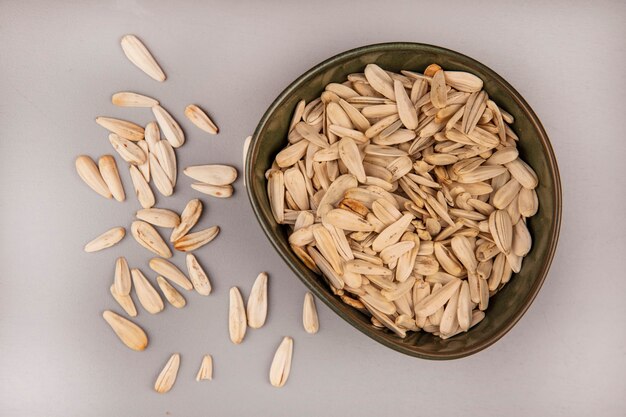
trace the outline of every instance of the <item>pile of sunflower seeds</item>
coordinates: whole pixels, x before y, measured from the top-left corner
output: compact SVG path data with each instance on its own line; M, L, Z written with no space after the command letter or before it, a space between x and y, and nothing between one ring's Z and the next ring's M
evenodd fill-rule
M518 137L509 125L514 122L513 117L488 97L481 79L467 72L446 71L436 64L429 65L423 73L402 70L399 75L369 63L363 73L349 74L345 83L329 83L320 97L308 103L303 100L296 106L288 133L288 145L278 153L272 166L266 173L268 193L275 221L289 228L291 248L307 267L324 277L334 294L347 304L369 315L373 326L387 328L403 338L410 331L426 331L445 339L466 331L483 319L491 297L509 281L513 272L519 272L523 258L531 250L532 240L525 221L538 211L537 174L519 157L517 146Z
M128 165L134 190L141 207L130 227L131 233L138 244L157 256L149 260L149 266L157 275L156 281L161 294L140 269L130 267L125 257L117 257L110 294L129 317L134 318L139 314L132 297L133 289L140 306L149 314L158 314L166 308L162 296L175 308L186 307L186 299L177 288L208 296L212 289L209 277L192 252L214 240L221 230L216 225L203 230L192 231L203 211L202 201L195 199L189 201L180 214L169 209L155 207L156 199L150 183L165 197L171 196L176 186L178 168L175 150L185 143L184 132L172 115L161 106L158 100L141 94L126 91L113 94L111 101L115 106L149 108L156 119L143 127L129 121L108 117L97 117L96 122L110 132L108 138L113 148ZM257 278L251 291L246 309L238 287L231 288L228 322L232 342L239 345L243 340L247 327L261 328L266 320L268 299L267 295L268 275L262 272ZM77 173L90 188L105 198L123 202L126 197L115 159L112 155L102 155L97 163L87 155L80 155L75 162ZM229 198L233 193L232 183L237 179L237 170L232 166L214 164L187 167L182 172L198 182L191 185L193 189L216 198ZM107 309L102 316L118 337L128 348L138 351L146 349L149 341L146 332L135 322ZM121 41L122 49L129 60L149 76L160 82L166 81L165 74L143 43L133 35L125 35ZM293 339L285 336L277 349L269 371L270 384L281 388L288 380L293 352ZM157 393L165 393L171 390L177 378L181 360L180 353L173 353L157 377L154 388ZM113 227L87 243L83 249L87 252L95 252L114 246L126 236L125 227ZM219 129L204 111L194 104L185 107L184 115L198 128L209 134L217 134ZM303 311L303 324L307 332L316 333L319 327L314 302L310 293L306 295ZM212 380L213 358L208 354L203 357L195 380ZM186 253L187 275L168 259L172 257L171 245L176 250ZM157 228L171 230L168 244Z

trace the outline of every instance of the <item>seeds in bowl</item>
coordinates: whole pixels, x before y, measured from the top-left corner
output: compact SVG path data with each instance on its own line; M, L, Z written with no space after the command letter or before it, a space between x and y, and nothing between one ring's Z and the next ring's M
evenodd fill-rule
M523 259L532 249L532 238L525 221L537 212L537 176L531 167L521 159L517 147L518 137L510 126L515 121L512 116L490 99L480 78L467 72L445 70L433 63L422 73L411 71L390 72L374 64L368 64L363 73L350 74L345 82L328 84L319 98L307 103L300 101L295 109L287 136L288 143L276 156L273 165L266 173L269 200L275 221L288 229L291 248L306 266L323 277L333 293L345 303L369 315L373 326L388 329L403 338L411 331L426 331L445 339L467 331L484 318L490 300L521 268Z

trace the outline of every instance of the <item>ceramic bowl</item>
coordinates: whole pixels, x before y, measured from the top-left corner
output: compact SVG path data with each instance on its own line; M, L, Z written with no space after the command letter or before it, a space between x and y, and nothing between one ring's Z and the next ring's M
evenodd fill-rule
M507 81L480 62L459 53L439 47L414 43L386 43L367 46L343 52L311 68L288 86L269 107L256 128L247 154L246 177L248 195L256 216L270 243L302 282L322 301L338 315L364 334L388 347L412 356L429 359L454 359L473 354L493 344L511 329L528 309L539 291L546 276L556 249L561 219L561 188L557 163L547 135L537 116L524 99ZM272 215L267 193L265 174L278 151L286 145L287 130L296 104L302 99L308 102L320 96L328 82L344 82L349 73L362 72L369 63L375 63L385 69L393 71L404 69L422 72L430 63L436 63L447 70L469 71L484 80L484 89L497 104L514 116L513 129L520 138L518 145L521 157L536 171L540 183L536 190L540 204L538 213L527 222L533 239L532 251L525 257L521 271L513 276L508 284L491 299L484 320L467 332L445 340L424 332L411 333L403 339L388 331L374 328L366 315L344 304L338 297L333 295L322 278L308 269L290 249L286 228L276 223Z

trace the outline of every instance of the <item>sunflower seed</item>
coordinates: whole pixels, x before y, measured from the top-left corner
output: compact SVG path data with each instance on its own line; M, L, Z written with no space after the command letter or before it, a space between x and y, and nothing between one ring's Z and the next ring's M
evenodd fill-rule
M364 116L364 117L372 119L382 118L398 114L398 108L396 104L380 104L378 105L369 106L362 108L361 112Z
M454 294L450 298L446 305L442 315L440 323L439 324L441 334L449 334L453 332L457 327L459 325L458 320L458 309L460 293L460 287L458 287Z
M157 152L156 145L160 140L160 131L157 122L153 121L147 124L145 128L145 140L149 148L149 152Z
M439 242L434 242L434 253L437 260L440 266L448 273L455 276L461 276L463 271L463 267L461 265L454 257L450 252L449 249Z
M164 305L162 299L152 285L139 269L133 268L131 270L131 274L134 288L140 303L145 310L152 314L156 314L160 312L164 309Z
M110 326L122 342L131 349L138 351L142 351L148 346L148 338L144 330L134 323L115 313L109 310L103 311L103 318Z
M511 178L508 182L497 190L493 195L492 202L494 206L498 209L505 209L517 196L521 189L521 185L515 178Z
M338 103L350 119L353 125L360 131L364 132L371 127L370 123L364 115L357 109L352 105L343 99L340 99Z
M152 175L153 181L156 187L163 196L169 196L173 194L173 188L172 183L166 172L162 168L156 157L153 153L150 153L150 171Z
M383 118L378 121L365 131L365 136L369 138L373 138L378 135L393 124L399 120L399 114L395 113L391 115Z
M161 276L157 276L157 282L163 294L168 301L171 305L177 308L182 308L186 305L186 301L182 295L166 280Z
M179 239L187 233L197 222L202 212L203 207L201 201L197 199L193 199L188 202L183 211L180 218L180 224L174 228L171 234L170 238L170 242L174 242Z
M198 181L212 185L219 186L231 185L237 179L237 173L236 169L230 166L222 165L201 165L199 166L191 166L184 169L184 174Z
M293 353L293 339L290 337L284 337L275 353L270 367L269 376L270 382L273 386L278 388L283 387L289 377Z
M472 93L480 91L483 87L483 81L478 77L473 74L467 72L459 71L445 71L444 74L446 83L453 88L459 91L468 92Z
M319 321L314 299L313 295L309 291L305 295L303 309L303 325L306 332L310 334L314 334L318 332L319 328Z
M165 81L166 77L164 73L146 47L135 35L124 35L121 40L121 45L125 55L131 62L145 73L155 80L161 82Z
M414 131L418 125L418 116L414 104L410 99L402 83L396 80L394 83L394 90L400 119L406 128Z
M354 175L359 182L366 182L366 176L362 162L362 158L358 148L354 140L348 137L343 137L339 142L338 148L339 156L342 161L348 169L350 173Z
M416 315L425 316L427 317L433 314L440 308L445 305L451 297L455 295L460 286L462 281L459 278L451 281L438 290L423 299L414 307Z
M154 228L153 226L146 222L139 220L132 222L131 228L131 232L136 241L142 246L152 252L164 258L170 258L172 255L171 251L162 238Z
M473 183L485 181L495 177L501 174L506 171L506 168L501 166L481 166L467 173L458 176L457 181L461 183Z
M146 162L147 156L145 152L136 144L112 132L109 136L109 140L112 146L125 161L131 164L136 165L140 165Z
M190 281L179 268L170 262L165 259L155 257L150 260L149 263L150 268L158 274L161 275L186 290L191 290L193 287Z
M343 270L342 266L342 262L332 238L327 229L320 225L313 226L313 234L316 244L316 246L324 258L329 262L336 274L341 275Z
M466 236L458 235L451 238L451 247L458 260L461 262L468 272L473 273L477 270L478 264L475 256L474 247L470 241Z
M320 134L315 128L308 124L304 122L298 122L295 127L295 131L299 133L305 139L311 143L323 149L328 148L329 144L327 138Z
M90 157L83 155L76 158L75 164L77 172L82 180L93 190L105 198L111 198L112 194L107 185L94 161Z
M169 142L165 140L159 140L155 145L155 149L154 153L158 162L162 169L166 174L170 181L173 187L175 186L177 178L177 167L175 151L174 150Z
M214 135L218 133L219 129L204 111L194 104L186 106L184 113L187 118L197 127L202 130L206 132Z
M102 116L95 119L96 123L113 133L114 133L120 137L135 142L144 139L144 129L140 126L134 123L119 119Z
M115 227L103 233L91 241L87 243L84 247L84 251L89 253L99 251L110 247L122 240L125 235L125 229L122 227Z
M194 289L201 295L205 296L209 295L212 289L208 276L202 268L198 262L196 258L192 253L188 253L186 257L186 263L189 275Z
M247 304L247 323L249 327L256 329L261 327L265 324L267 313L267 294L268 276L266 272L262 272L257 277L253 285Z
M178 353L174 353L169 359L157 378L154 387L155 391L161 394L169 392L173 386L175 384L180 364L180 356Z
M532 239L529 231L524 221L523 220L519 220L514 227L513 233L512 246L512 252L519 257L523 257L527 255L531 248L532 244Z
M146 158L144 162L140 164L136 164L141 173L148 183L150 180L150 171L149 146L145 140L137 141L137 146L142 150Z
M538 179L536 174L530 166L520 159L518 158L515 160L505 164L511 174L524 188L533 189L537 187L538 183Z
M157 100L147 96L131 92L121 92L113 94L112 99L112 103L117 106L126 107L138 107L149 108L159 104Z
M508 254L511 248L513 233L511 219L505 210L496 210L489 216L489 229L492 236L493 236L494 242L503 253Z
M364 74L368 82L372 88L387 98L394 101L396 100L393 84L393 81L389 75L381 68L375 64L369 64L365 67Z
M191 188L204 194L219 198L228 198L232 196L233 191L233 187L229 185L225 186L216 186L208 184L202 183L192 183Z
M525 217L532 217L537 213L538 209L538 199L535 190L524 188L522 188L519 193L518 202L518 209L521 215Z
M213 370L213 363L211 355L206 354L208 355L204 355L198 372L196 376L196 381L207 380L212 380Z
M284 173L284 181L285 187L294 200L299 210L309 210L309 199L306 190L305 179L301 172L298 168L292 167L294 168L287 169Z
M461 285L460 290L458 297L457 310L457 318L459 327L464 331L467 331L470 327L472 312L472 303L470 297L470 292L469 285L467 281L463 281Z
M115 160L111 155L105 155L100 157L98 163L99 171L110 192L115 199L120 202L125 200L125 195Z
M124 310L130 317L137 317L137 312L133 300L129 294L120 294L115 290L115 286L111 284L110 290L111 294L116 301Z
M401 218L383 230L373 242L372 247L373 251L379 252L386 247L398 242L409 225L414 216L410 214L404 214Z
M114 287L117 294L122 295L129 295L131 290L131 283L130 270L127 261L124 257L119 257L116 261L114 279Z
M368 232L374 230L374 226L359 215L351 211L340 209L332 209L323 218L327 223L343 230Z
M136 216L139 219L147 222L153 225L161 227L172 228L177 227L180 223L180 218L178 214L172 211L167 209L153 208L143 209L137 211Z
M134 189L141 206L145 209L150 208L155 204L155 200L154 195L144 177L135 165L130 165L129 170Z
M323 276L327 278L329 282L335 289L339 290L343 288L344 284L343 280L340 275L335 272L329 262L315 249L311 246L307 246L307 250L310 257L321 272Z
M231 287L229 294L230 301L229 312L229 330L230 340L235 344L240 344L244 339L246 331L246 314L242 297L237 287Z
M164 108L158 105L152 107L152 111L164 136L169 143L175 148L182 146L185 140L184 134L178 123L176 121Z
M445 82L444 70L438 70L433 76L431 83L430 99L434 107L441 109L446 107L447 101L447 88Z
M220 230L218 226L213 226L206 229L193 233L187 234L174 242L174 248L179 251L190 252L199 248L210 242L218 235Z

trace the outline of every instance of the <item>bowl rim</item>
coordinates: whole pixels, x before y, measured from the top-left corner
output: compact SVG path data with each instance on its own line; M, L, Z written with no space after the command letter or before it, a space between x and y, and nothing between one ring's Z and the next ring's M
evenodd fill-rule
M256 218L271 244L299 279L311 291L339 316L361 332L383 345L401 353L424 359L439 360L459 359L476 353L492 345L504 336L521 319L535 299L545 280L555 254L560 232L562 209L562 193L559 169L549 138L537 115L523 97L501 76L485 65L470 57L450 49L428 44L411 42L385 42L358 47L337 54L312 67L289 84L277 97L266 110L254 131L246 156L244 177L247 184L247 193ZM545 150L549 169L553 174L552 187L555 199L554 208L552 212L553 225L550 231L550 243L546 250L545 260L535 281L520 309L514 313L509 321L493 335L458 353L441 353L421 352L411 349L382 337L382 332L377 331L350 316L344 315L340 308L328 300L328 295L310 283L298 266L293 263L274 239L271 225L262 213L260 200L250 185L254 183L253 164L257 155L260 141L258 136L282 102L293 93L295 89L312 77L346 59L355 58L365 53L378 52L386 52L404 49L420 49L424 51L453 55L466 60L472 66L478 68L484 73L498 82L522 110L529 116L529 120L538 133L538 138Z

